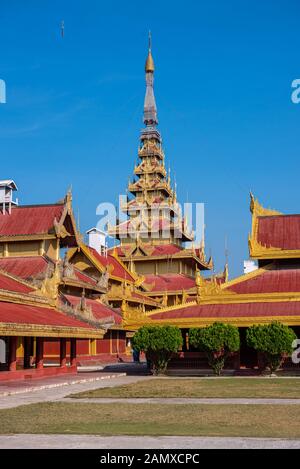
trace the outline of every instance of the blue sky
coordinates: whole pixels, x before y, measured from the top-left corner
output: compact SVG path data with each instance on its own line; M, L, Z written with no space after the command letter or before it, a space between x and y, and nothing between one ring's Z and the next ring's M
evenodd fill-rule
M80 213L80 226L83 231L96 224L95 206L104 201L116 202L117 194L123 193L136 160L139 132L142 127L142 111L144 95L144 63L146 54L148 29L152 29L154 58L156 66L155 89L161 130L167 160L176 176L180 201L205 202L207 253L213 252L216 271L224 266L224 238L228 238L230 275L242 273L242 260L248 257L247 238L250 227L249 194L250 189L264 205L289 213L299 213L300 106L291 102L291 82L300 76L300 41L299 30L300 4L295 0L255 0L181 1L171 0L144 2L139 1L65 0L0 0L0 76L7 84L7 104L0 106L0 132L1 178L14 178L18 185L21 204L54 202L64 195L72 183L75 213ZM60 24L63 19L65 23L65 38L60 37Z

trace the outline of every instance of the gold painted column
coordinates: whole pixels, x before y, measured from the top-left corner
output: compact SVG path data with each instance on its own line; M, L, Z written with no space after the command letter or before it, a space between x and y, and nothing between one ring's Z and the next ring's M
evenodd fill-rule
M9 352L8 361L9 371L16 371L17 367L16 353L17 349L17 337L10 337L9 340Z

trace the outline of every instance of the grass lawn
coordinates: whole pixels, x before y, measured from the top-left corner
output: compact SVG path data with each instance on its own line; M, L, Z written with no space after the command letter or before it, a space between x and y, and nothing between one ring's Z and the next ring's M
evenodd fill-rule
M72 403L44 403L28 405L12 409L0 410L0 434L28 433L33 434L83 434L116 435L175 435L198 436L230 436L300 438L300 405L167 405L145 404L136 405L132 404L88 404L76 402Z
M99 397L122 398L225 398L300 398L300 379L276 378L237 378L215 379L209 378L187 379L151 378L147 380L122 386L102 388L91 391L87 391L69 396L75 398L95 398Z

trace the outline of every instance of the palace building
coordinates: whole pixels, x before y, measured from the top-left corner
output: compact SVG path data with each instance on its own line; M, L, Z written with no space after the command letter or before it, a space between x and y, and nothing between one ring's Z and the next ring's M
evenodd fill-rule
M157 303L145 295L139 286L141 280L139 276L130 272L118 258L117 253L108 253L97 246L85 245L81 235L77 230L72 208L72 197L70 193L62 200L54 204L23 206L13 199L13 193L18 189L14 181L0 181L0 371L0 379L14 379L28 377L37 377L70 372L76 372L76 364L91 360L112 361L126 358L126 332L123 327L122 316L122 304L126 301L126 308L135 307L138 311L145 312L156 307Z
M190 357L195 360L200 360L200 355L189 348L188 339L189 329L193 327L202 327L210 325L218 321L235 325L239 327L241 340L241 350L233 359L231 366L238 368L254 367L258 362L257 354L247 348L245 338L247 327L257 324L264 324L278 321L293 328L297 336L300 337L300 215L286 215L273 210L263 208L251 193L252 232L249 238L249 253L251 258L257 260L258 268L247 274L226 282L218 282L216 278L204 279L199 272L196 279L197 289L197 297L196 301L161 309L160 311L154 311L135 321L129 318L125 326L135 330L145 324L154 324L158 325L167 324L177 325L182 331L184 338L184 346L181 356ZM288 361L286 366L297 366Z
M227 264L223 273L216 275L210 273L213 267L212 258L206 259L204 236L197 247L194 243L194 234L181 212L176 187L172 186L170 174L166 169L154 92L154 63L150 45L145 67L146 79L146 92L144 104L144 128L141 132L138 153L138 163L134 169L134 178L129 182L127 199L121 208L127 216L126 221L109 227L109 233L119 244L109 250L106 244L106 235L96 228L89 229L86 242L78 230L73 213L71 191L58 203L24 206L14 196L18 189L13 179L0 181L0 380L32 378L67 373L76 373L78 364L131 360L130 337L143 325L177 325L182 331L184 345L170 366L207 366L203 353L191 348L189 344L189 328L203 327L218 321L239 326L241 340L241 351L233 356L228 366L235 369L256 367L260 358L246 346L246 330L250 325L269 323L276 320L290 326L300 335L300 215L287 215L265 208L251 195L252 230L249 239L249 257L257 263L257 269L251 265L250 272L229 281Z

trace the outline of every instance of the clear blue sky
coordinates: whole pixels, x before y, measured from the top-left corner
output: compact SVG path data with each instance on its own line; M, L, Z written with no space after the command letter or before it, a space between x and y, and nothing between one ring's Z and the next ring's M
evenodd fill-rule
M224 237L228 238L230 276L241 273L243 259L248 257L247 238L250 227L249 194L250 188L263 204L284 212L299 213L300 106L291 102L291 81L300 77L300 37L299 33L300 5L297 0L159 1L52 0L1 0L0 5L0 77L7 83L7 104L0 106L0 145L1 165L0 178L14 178L19 186L19 197L22 204L52 202L61 198L72 183L76 213L79 208L81 229L85 230L96 223L95 207L102 201L116 202L116 195L124 192L136 158L144 95L144 67L148 30L152 29L156 76L155 89L166 156L177 178L179 199L206 203L206 252L212 250L217 271L224 266ZM65 38L60 37L60 21L65 20Z

